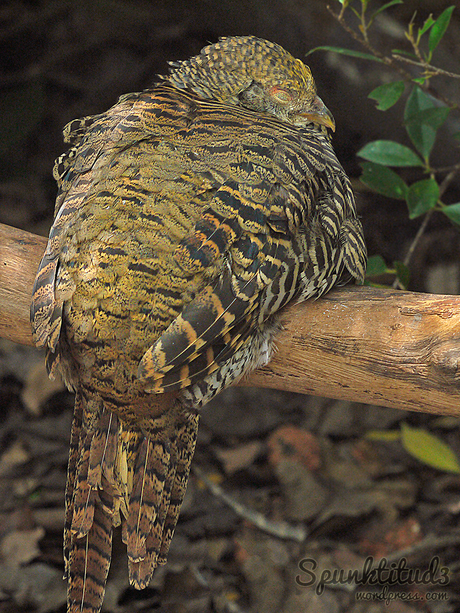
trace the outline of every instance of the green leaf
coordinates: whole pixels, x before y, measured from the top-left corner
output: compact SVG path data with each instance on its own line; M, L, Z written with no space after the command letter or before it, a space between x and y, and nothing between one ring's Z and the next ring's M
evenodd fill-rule
M412 115L407 119L407 124L411 124L415 122L426 125L431 126L434 130L438 130L445 122L451 110L449 107L438 107L434 108L428 108Z
M376 255L368 258L366 274L366 277L371 277L380 275L385 274L388 270L387 266L382 256Z
M401 4L403 4L403 0L391 0L385 4L378 9L372 14L371 19L372 20L379 14L394 5Z
M433 52L443 37L449 24L455 6L450 6L444 10L442 14L437 18L431 30L429 37L429 49L430 53L434 53Z
M460 141L460 131L458 132L457 132L452 135L455 139Z
M358 19L359 20L361 20L361 16L359 12L352 6L350 6L351 11L353 12Z
M413 140L414 144L417 139L421 138L417 148L427 161L435 141L437 132L445 122L449 114L451 109L447 107L438 107L436 108L428 108L412 115L405 121L407 131L414 136Z
M429 178L431 179L424 179L411 185L407 193L406 199L409 211L409 217L412 219L417 217L427 212L431 209L435 207L439 198L439 187L435 179Z
M393 261L393 265L395 269L397 277L404 289L408 288L410 277L410 273L409 269L403 262L399 261Z
M419 157L409 148L396 142L387 140L379 140L368 143L356 154L372 162L388 166L404 167L407 166L424 166Z
M428 108L435 108L437 104L434 98L421 89L416 87L410 94L406 105L405 114L405 119L412 115Z
M427 94L417 86L414 87L408 98L405 109L404 118L406 129L414 145L426 161L428 159L435 141L438 127L445 119L443 113L445 113L444 107L439 107L432 97ZM427 110L434 111L442 110L439 114L434 113L431 119L437 118L434 125L430 124L430 114L424 115Z
M442 208L442 212L454 223L458 225L460 225L460 202L446 206Z
M307 56L316 51L322 50L323 51L329 51L349 56L378 62L382 62L381 59L370 54L365 53L352 50L344 48L331 46L320 46L313 49L306 53L306 57Z
M419 37L421 36L431 28L435 22L431 15L425 20L425 21L422 27L420 28L418 33Z
M417 60L418 59L416 55L414 53L399 49L392 49L392 54L406 56L415 60Z
M364 184L378 193L392 198L405 200L408 188L406 184L398 174L389 168L385 166L371 162L365 162L361 164L363 171L360 179Z
M452 449L440 439L424 429L418 428L413 428L407 424L401 423L401 439L404 449L415 458L424 463L430 466L447 472L460 473L460 465L456 456Z
M371 430L365 433L365 439L376 441L391 442L396 441L401 439L401 433L397 430Z
M368 96L368 97L377 101L377 109L384 111L393 106L400 98L404 90L404 81L396 81L396 82L385 84L374 89Z

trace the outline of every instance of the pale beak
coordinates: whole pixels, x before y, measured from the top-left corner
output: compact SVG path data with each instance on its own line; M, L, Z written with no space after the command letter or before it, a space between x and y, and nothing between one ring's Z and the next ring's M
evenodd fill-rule
M308 112L299 113L299 116L303 117L310 122L323 125L335 132L335 121L333 115L318 96L316 96Z

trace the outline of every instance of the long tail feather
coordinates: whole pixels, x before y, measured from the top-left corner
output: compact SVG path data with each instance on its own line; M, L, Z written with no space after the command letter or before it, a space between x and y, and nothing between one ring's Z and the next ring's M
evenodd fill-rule
M77 463L73 502L73 515L71 527L72 538L81 538L85 536L92 526L95 507L95 491L88 482L88 474L92 437L92 433L82 431L82 441L79 450L80 456Z
M101 488L102 484L102 469L105 468L105 475L110 483L110 474L113 470L116 453L116 445L117 439L116 435L117 427L117 417L107 409L103 408L98 426L92 438L91 445L88 474L88 483L93 488Z
M112 527L114 520L114 486L107 480L106 475L112 475L118 437L117 418L108 411L104 411L99 405L89 406L83 396L77 393L72 431L66 497L66 520L65 535L66 575L68 579L68 613L99 613L102 604L111 557Z
M164 487L170 462L170 454L164 441L155 441L145 438L139 450L135 470L135 477L129 503L129 514L127 522L127 551L129 560L135 563L143 560L146 556L146 540L154 524L158 519L158 508L164 494Z
M176 466L173 459L169 465L157 518L146 540L146 555L143 559L136 563L129 563L129 579L131 584L137 589L144 589L150 582L154 571L158 564L158 557L161 549L164 525L170 504L171 492L175 478Z
M128 559L129 581L136 589L144 589L149 583L155 568L161 545L161 541L165 516L164 508L168 509L175 468L174 455L170 455L170 446L160 441L154 445L156 458L151 461L150 472L153 477L153 489L151 488L152 482L148 483L150 488L149 496L154 505L154 513L149 524L144 525L148 529L141 532L135 531L131 536L133 543L142 541L142 555L135 557L131 554L128 540ZM155 467L155 460L160 459L159 463ZM160 455L163 449L163 456Z
M65 553L68 582L68 613L98 613L102 604L111 555L113 525L119 525L122 515L126 518L123 522L122 537L127 547L129 576L130 583L139 590L147 586L157 565L164 564L185 493L196 440L198 416L184 411L177 405L148 423L148 429L144 432L120 419L99 401L87 401L81 394L77 394L72 432L66 502Z
M101 608L104 595L106 582L111 560L112 534L112 517L103 510L104 503L95 505L92 525L85 537L73 540L70 558L70 565L68 595L68 613L98 613Z
M196 414L191 414L187 416L187 420L182 423L178 431L176 444L178 451L177 462L169 504L166 516L164 523L161 547L158 558L157 564L165 564L167 556L187 487L191 464L195 448L198 428L199 416Z
M73 501L79 453L79 443L81 435L83 404L81 396L78 392L76 395L75 402L70 441L70 446L65 495L65 512L64 535L64 549L65 577L68 578L69 564L69 559L71 547L71 528L73 517Z
M198 423L198 415L181 416L180 422L176 423L174 433L169 434L170 453L165 453L160 464L156 464L155 479L159 479L158 466L163 468L163 488L160 496L157 501L155 518L149 527L145 540L145 554L143 558L138 560L129 560L129 577L131 585L138 589L143 589L148 585L157 565L166 563L166 557L179 515L181 505L185 494L190 468L195 446ZM161 446L157 444L156 447L160 450Z

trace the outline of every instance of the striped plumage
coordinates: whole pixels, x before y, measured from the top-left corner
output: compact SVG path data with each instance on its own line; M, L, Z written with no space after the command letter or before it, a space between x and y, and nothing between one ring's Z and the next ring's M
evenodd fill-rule
M112 526L122 523L131 583L138 588L146 587L157 564L164 564L187 484L198 424L198 409L222 389L270 358L276 326L275 313L290 301L320 296L337 283L363 279L366 253L350 184L332 149L328 131L334 120L318 97L309 69L279 46L253 37L234 37L205 48L198 57L174 65L171 74L150 90L124 96L106 113L69 123L64 134L72 148L56 161L55 176L59 185L55 220L34 287L32 322L36 344L47 348L47 364L51 375L58 369L76 394L66 495L65 560L69 586L69 613L99 611L110 561Z

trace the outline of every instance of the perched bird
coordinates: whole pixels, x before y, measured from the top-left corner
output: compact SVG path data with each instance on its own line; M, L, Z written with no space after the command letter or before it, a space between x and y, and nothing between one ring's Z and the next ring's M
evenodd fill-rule
M334 129L334 119L319 97L309 68L276 44L251 36L223 38L192 59L172 64L171 71L150 90L123 96L108 112L69 123L63 134L72 147L56 161L54 174L59 186L56 215L34 288L31 318L36 345L46 347L49 375L59 372L76 395L68 471L64 547L69 612L95 613L101 608L110 561L113 526L121 525L127 549L130 584L139 589L147 586L157 565L165 563L186 488L196 438L199 409L217 393L270 359L277 327L276 313L289 302L319 297L337 283L363 280L367 253L350 183L332 149L330 131Z

